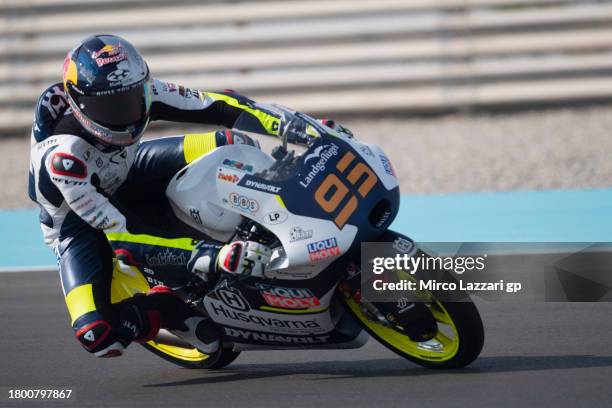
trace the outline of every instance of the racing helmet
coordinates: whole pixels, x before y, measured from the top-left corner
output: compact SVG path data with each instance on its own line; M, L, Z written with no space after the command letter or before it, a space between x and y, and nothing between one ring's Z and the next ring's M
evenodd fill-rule
M64 62L63 75L64 89L68 103L78 121L96 140L107 146L124 146L132 144L139 140L148 124L151 104L151 87L148 67L143 58L133 45L124 39L113 35L94 35L85 39L69 52Z

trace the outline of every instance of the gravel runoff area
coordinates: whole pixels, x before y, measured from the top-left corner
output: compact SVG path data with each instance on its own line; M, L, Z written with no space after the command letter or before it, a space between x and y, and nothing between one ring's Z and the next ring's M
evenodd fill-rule
M489 115L452 115L436 117L403 119L393 118L369 119L348 118L342 121L362 140L379 144L389 155L401 182L401 191L405 194L419 194L540 189L612 187L612 105L575 109L560 109ZM33 206L27 197L27 179L29 138L21 137L0 139L0 150L3 158L0 162L0 177L2 184L0 191L0 208L20 208ZM163 134L176 134L202 130L192 127L176 130L163 130ZM160 131L151 130L150 135L161 135ZM272 143L263 143L267 148Z

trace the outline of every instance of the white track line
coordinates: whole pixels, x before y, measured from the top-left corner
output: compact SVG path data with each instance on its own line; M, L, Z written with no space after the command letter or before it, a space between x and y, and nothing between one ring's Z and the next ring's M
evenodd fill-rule
M28 272L57 272L58 269L57 266L22 266L18 267L0 267L0 273L7 273Z

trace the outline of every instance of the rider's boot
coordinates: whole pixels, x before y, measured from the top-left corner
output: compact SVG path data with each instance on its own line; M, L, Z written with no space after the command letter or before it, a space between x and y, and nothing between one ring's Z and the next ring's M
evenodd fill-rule
M192 345L205 354L211 354L217 351L220 345L220 340L222 336L221 330L213 323L211 319L200 312L185 302L169 288L165 286L158 285L154 287L147 293L146 298L156 310L159 310L161 317L161 327L166 328L174 334Z

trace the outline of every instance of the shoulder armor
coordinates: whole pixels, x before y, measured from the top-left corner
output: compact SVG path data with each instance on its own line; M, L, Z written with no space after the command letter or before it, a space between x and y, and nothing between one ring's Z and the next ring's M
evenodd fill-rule
M60 82L49 86L40 96L37 103L35 113L35 120L33 126L33 136L38 143L51 135L55 127L64 114L68 106L65 96L62 83Z

